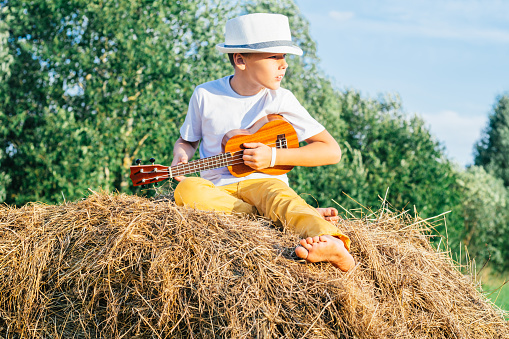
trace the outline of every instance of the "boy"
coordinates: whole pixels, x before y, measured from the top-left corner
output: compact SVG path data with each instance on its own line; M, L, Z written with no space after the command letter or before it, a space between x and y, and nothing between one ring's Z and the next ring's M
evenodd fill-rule
M200 85L194 91L184 123L180 130L181 136L174 145L172 166L181 163L186 163L194 154L199 144L202 158L222 153L221 142L224 135L231 130L248 128L262 117L271 114L281 114L295 129L300 141L305 140L308 144L300 148L280 149L273 148L261 143L244 143L243 162L250 167L257 170L278 165L305 166L320 166L340 162L341 151L336 141L300 104L291 92L279 87L288 66L285 60L286 53L302 55L302 50L291 42L291 34L287 17L282 15L257 13L242 16L228 21L226 25L225 42L216 46L220 52L227 53L234 68L234 75ZM226 168L203 171L200 178L174 178L180 182L175 191L175 200L178 205L207 210L253 214L259 213L275 222L281 222L303 238L295 250L297 256L311 262L327 261L343 271L347 271L354 266L354 260L348 251L351 240L323 217L334 214L334 209L316 210L310 206L289 187L286 175L273 176L257 172L242 178L233 177Z

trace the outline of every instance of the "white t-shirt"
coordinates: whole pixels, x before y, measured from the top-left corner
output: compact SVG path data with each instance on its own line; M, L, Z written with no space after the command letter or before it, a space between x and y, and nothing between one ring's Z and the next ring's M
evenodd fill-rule
M222 153L221 143L223 136L228 132L234 129L245 129L252 126L258 120L265 115L277 113L282 115L292 124L300 142L321 132L326 129L313 118L290 91L282 88L275 90L265 89L252 96L243 96L236 93L230 86L231 75L223 78L197 86L191 98L185 121L180 130L181 136L186 141L193 142L201 140L199 151L201 159ZM248 179L253 179L271 177L279 178L288 184L287 175L274 176L256 172L245 177L239 178L234 176L225 168L210 170L200 172L202 177L217 185L225 185Z

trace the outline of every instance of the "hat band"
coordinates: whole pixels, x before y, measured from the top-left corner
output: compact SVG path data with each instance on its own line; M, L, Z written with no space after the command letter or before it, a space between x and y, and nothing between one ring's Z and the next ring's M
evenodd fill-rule
M284 40L275 40L277 41L272 41L256 43L251 44L235 45L229 45L225 44L223 48L233 48L252 49L261 49L273 47L283 47L281 46L295 47L295 45L292 41Z

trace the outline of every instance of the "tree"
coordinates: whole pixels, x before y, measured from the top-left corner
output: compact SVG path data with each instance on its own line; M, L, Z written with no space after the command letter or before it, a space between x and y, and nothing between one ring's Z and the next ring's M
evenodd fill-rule
M509 187L509 96L503 95L498 98L489 117L488 124L483 132L481 139L476 145L474 151L474 161L475 165L482 166L488 171L503 179L505 187Z
M483 264L488 260L492 263L491 267L499 271L503 271L509 268L509 263L507 259L509 255L509 215L508 211L509 203L509 194L503 183L503 180L485 171L484 167L472 166L460 173L458 182L462 191L462 198L461 207L464 227L458 237L468 249L471 258L475 258L478 263ZM459 248L455 249L456 241L452 249L457 252Z
M181 1L161 0L148 2L124 0L91 3L87 1L34 0L30 2L4 2L1 21L9 26L8 53L11 58L10 76L1 88L0 117L2 124L2 149L5 154L1 164L12 180L7 186L6 202L20 204L30 201L58 202L64 195L68 199L80 198L88 187L125 191L129 190L129 167L135 158L147 159L154 155L160 163L170 163L173 144L186 111L187 103L195 85L227 74L227 65L212 47L222 39L223 13L228 9L212 0Z
M9 37L7 20L0 20L0 102L4 102L10 99L6 96L7 82L11 74L10 69L13 61L13 57L9 52L8 37ZM10 177L4 169L5 167L3 164L6 157L5 152L9 146L7 143L0 143L0 201L4 201L7 193L7 188L10 182ZM0 140L4 140L8 130L4 119L1 119L4 115L0 112ZM0 18L4 18L7 19L3 13L5 10L0 1Z

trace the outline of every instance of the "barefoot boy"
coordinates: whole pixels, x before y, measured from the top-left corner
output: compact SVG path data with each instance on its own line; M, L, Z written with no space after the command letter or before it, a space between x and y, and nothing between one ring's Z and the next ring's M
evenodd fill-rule
M175 144L172 165L187 162L194 154L200 142L200 154L202 158L222 153L221 142L224 135L231 130L248 128L265 115L277 113L283 115L295 128L300 141L305 140L308 144L300 148L280 149L272 148L261 143L244 143L243 161L247 165L257 170L278 165L305 166L319 166L337 163L341 156L341 151L336 141L300 104L291 92L280 87L288 65L285 60L286 53L302 55L302 50L292 43L290 30L287 17L282 15L256 13L229 20L226 25L225 42L216 46L220 52L227 53L234 68L234 75L203 84L196 88L191 99L185 121L180 130L181 136ZM348 251L351 240L323 217L331 218L338 212L333 209L316 210L310 206L289 187L286 175L273 176L257 172L242 178L233 177L226 168L201 172L201 177L175 178L180 182L175 191L176 204L199 209L253 214L258 213L276 222L281 222L303 238L295 251L298 256L311 262L327 261L345 272L354 266L354 260Z

